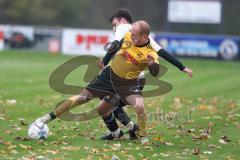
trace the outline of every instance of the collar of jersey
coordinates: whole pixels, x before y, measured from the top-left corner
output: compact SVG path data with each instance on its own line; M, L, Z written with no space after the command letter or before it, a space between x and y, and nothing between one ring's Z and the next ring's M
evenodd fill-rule
M142 45L136 45L136 47L144 47L150 44L150 41L148 37L148 42Z

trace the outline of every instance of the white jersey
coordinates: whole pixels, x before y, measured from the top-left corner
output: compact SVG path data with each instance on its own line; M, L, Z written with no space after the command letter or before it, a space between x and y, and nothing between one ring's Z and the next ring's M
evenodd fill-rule
M127 32L129 32L132 27L132 25L130 24L121 24L117 26L114 34L114 38L113 41L116 40L121 41L124 37ZM149 35L150 44L155 51L157 52L161 49L163 48L150 36ZM144 71L142 71L138 77L140 78L144 78Z

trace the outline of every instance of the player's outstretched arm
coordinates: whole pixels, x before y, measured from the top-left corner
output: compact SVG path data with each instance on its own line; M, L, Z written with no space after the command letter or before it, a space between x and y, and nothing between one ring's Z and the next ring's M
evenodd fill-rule
M192 77L193 75L193 71L189 68L185 67L181 62L172 55L167 52L166 50L162 49L161 49L156 53L158 53L158 57L159 56L166 60L178 68L182 71L188 74L189 77Z

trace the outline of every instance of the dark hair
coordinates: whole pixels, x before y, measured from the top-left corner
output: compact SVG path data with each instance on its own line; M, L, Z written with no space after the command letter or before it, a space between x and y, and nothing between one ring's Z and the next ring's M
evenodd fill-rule
M116 10L112 16L111 15L110 22L112 22L114 18L121 19L122 18L126 19L129 23L132 23L132 19L130 11L127 9L121 8L123 9L120 9Z

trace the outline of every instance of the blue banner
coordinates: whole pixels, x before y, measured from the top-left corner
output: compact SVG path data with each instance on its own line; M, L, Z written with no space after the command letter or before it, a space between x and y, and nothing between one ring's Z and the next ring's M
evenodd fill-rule
M174 34L165 34L161 33L159 34L155 34L155 40L164 48L171 53L178 56L202 57L215 58L220 58L228 60L239 58L239 53L240 37L234 36L220 36L200 35L196 35Z

